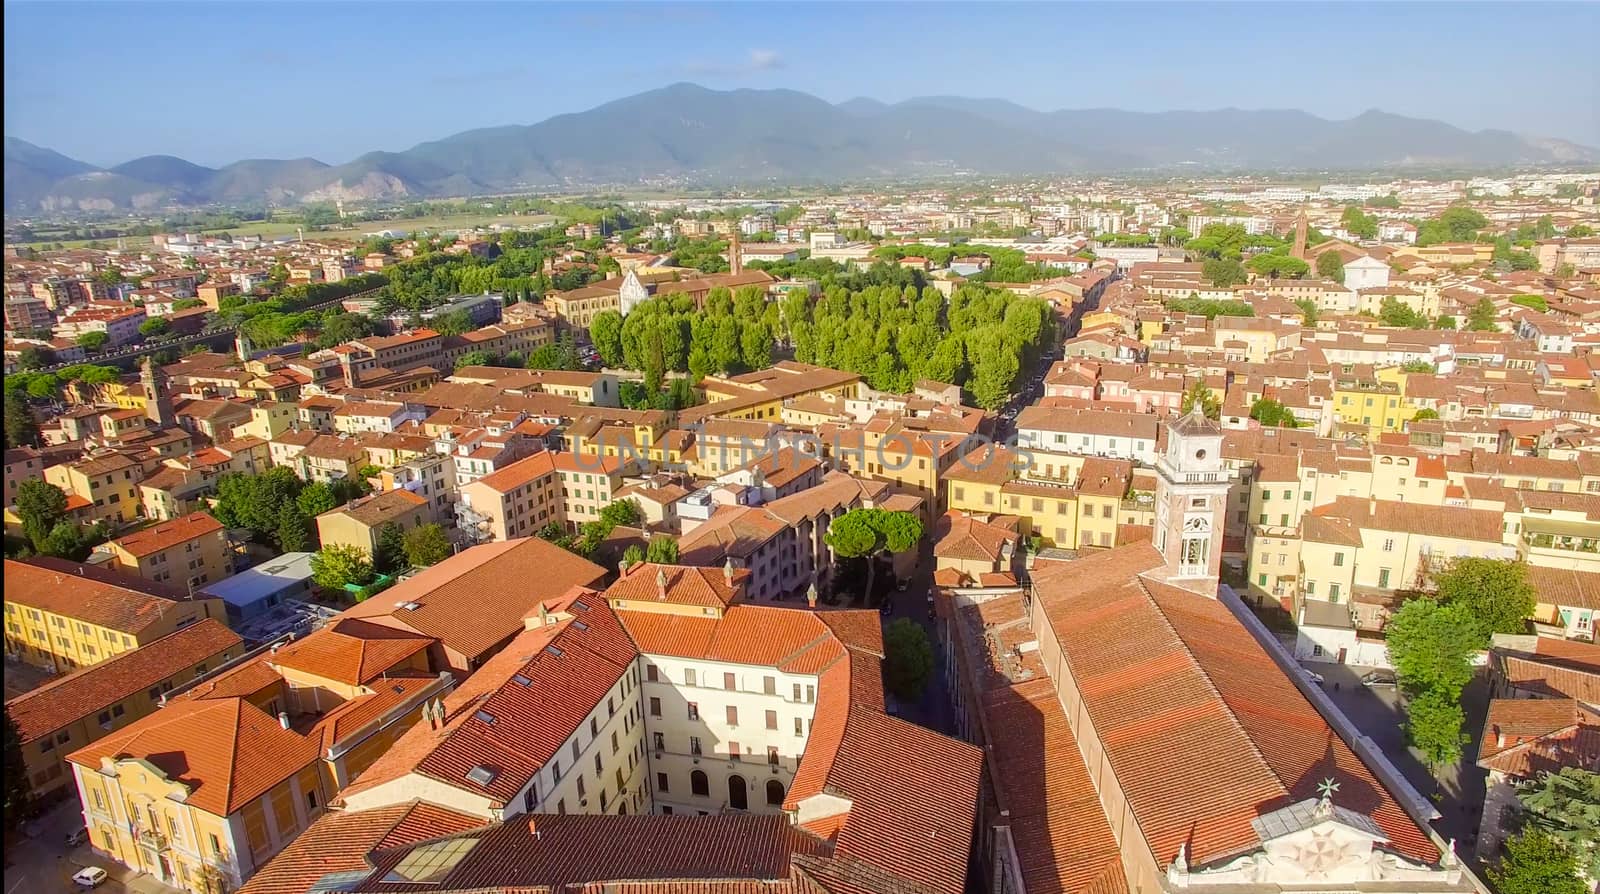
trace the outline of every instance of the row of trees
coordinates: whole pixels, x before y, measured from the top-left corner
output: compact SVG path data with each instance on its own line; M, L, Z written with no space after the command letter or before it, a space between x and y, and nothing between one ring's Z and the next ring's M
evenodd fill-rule
M314 520L317 515L332 510L370 491L364 477L326 482L305 482L286 467L276 467L257 475L230 473L218 478L216 502L212 513L225 527L250 530L256 541L276 547L281 553L316 549L317 535Z
M1459 761L1466 740L1461 692L1474 675L1472 656L1486 648L1494 633L1523 633L1535 605L1535 590L1527 580L1525 567L1520 562L1479 558L1459 558L1437 577L1435 592L1407 600L1385 626L1388 651L1407 704L1406 728L1409 740L1422 754L1425 762L1434 769Z
M606 366L643 370L646 391L659 393L667 371L686 372L696 380L706 375L736 373L770 366L779 343L790 347L798 361L859 373L875 388L904 392L921 378L966 385L979 405L993 410L1008 400L1021 369L1030 367L1053 332L1053 317L1046 302L978 285L961 286L948 300L931 286L918 290L914 285L844 283L829 275L824 281L821 297L814 302L804 289L792 289L779 301L769 302L760 288L712 289L700 310L685 296L652 298L625 317L610 311L598 314L589 331ZM897 278L885 263L873 266L884 279Z

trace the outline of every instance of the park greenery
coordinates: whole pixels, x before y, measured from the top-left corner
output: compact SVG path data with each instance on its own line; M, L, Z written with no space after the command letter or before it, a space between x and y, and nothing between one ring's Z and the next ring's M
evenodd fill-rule
M1188 298L1167 300L1164 305L1170 310L1180 313L1200 315L1204 316L1209 320L1219 316L1254 317L1254 309L1250 303L1242 300L1233 300L1203 299L1192 295Z
M1600 772L1570 765L1555 772L1547 772L1520 787L1516 795L1522 809L1517 819L1525 832L1546 835L1578 860L1583 871L1590 879L1600 879Z
M826 541L840 557L866 559L867 576L864 597L869 598L874 591L874 581L878 559L882 556L902 553L915 548L922 537L924 525L915 513L868 508L856 508L832 519L825 537Z
M1260 398L1253 403L1250 412L1250 417L1267 427L1296 428L1299 423L1291 411L1281 403L1271 398Z
M1473 657L1488 646L1493 633L1522 633L1534 608L1534 591L1526 579L1526 567L1516 561L1465 557L1455 560L1434 578L1434 592L1407 600L1389 620L1385 629L1388 651L1402 692L1407 696L1406 730L1410 743L1421 751L1425 763L1435 770L1459 761L1466 740L1460 694L1474 676Z
M595 346L606 366L643 371L644 394L661 394L668 372L686 373L695 381L712 374L735 374L770 366L781 346L799 361L861 374L875 389L908 392L915 380L928 379L964 385L979 405L992 410L1004 404L1014 391L1021 370L1031 367L1053 334L1053 316L1047 302L972 283L958 287L949 299L923 281L920 273L879 262L866 271L848 272L826 261L815 302L803 288L790 289L779 301L767 302L761 287L713 288L700 308L686 296L658 296L642 303L626 316L602 311L590 327Z
M921 625L911 619L902 617L889 624L883 634L885 656L884 665L884 681L889 691L897 698L907 702L915 702L920 699L934 671L933 649L926 631Z
M250 530L253 541L277 547L280 552L308 551L316 548L317 535L314 520L316 516L336 508L367 492L369 488L363 479L340 479L330 482L305 482L286 467L276 467L257 475L234 473L225 474L218 479L216 501L212 510L214 516L226 527Z

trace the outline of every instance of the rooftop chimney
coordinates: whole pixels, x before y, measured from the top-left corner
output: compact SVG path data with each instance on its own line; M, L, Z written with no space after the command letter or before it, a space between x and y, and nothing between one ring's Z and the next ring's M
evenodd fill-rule
M658 569L656 580L658 591L658 600L665 600L667 587L667 578L663 569Z
M723 568L724 580L727 587L732 588L734 584L734 567L730 556L726 558L725 563Z
M809 607L813 609L817 606L818 595L814 581L808 588L806 598Z
M281 727L286 730L290 729L290 720L287 712L279 712L278 719Z
M1505 748L1507 743L1504 731L1497 724L1495 728L1496 738L1496 744L1497 748Z

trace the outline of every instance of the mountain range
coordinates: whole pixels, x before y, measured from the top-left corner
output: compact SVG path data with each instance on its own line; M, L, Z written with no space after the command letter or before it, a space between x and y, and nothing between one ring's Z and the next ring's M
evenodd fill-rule
M747 185L934 178L960 174L998 176L1179 170L1365 170L1420 167L1485 168L1532 164L1579 164L1600 161L1600 151L1565 141L1495 130L1469 132L1444 123L1372 110L1347 120L1329 120L1296 110L1222 110L1145 113L1108 109L1038 111L1005 100L931 96L890 104L862 97L836 104L793 90L712 90L691 84L676 84L533 124L474 129L398 152L372 151L342 165L330 165L315 159L251 159L212 169L170 156L148 156L103 169L9 136L5 140L4 202L8 212L105 211L235 203L271 203L469 195L520 190L636 184Z

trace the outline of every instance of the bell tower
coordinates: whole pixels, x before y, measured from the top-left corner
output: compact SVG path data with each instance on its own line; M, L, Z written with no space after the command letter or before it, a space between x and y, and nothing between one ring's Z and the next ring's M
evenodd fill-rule
M1214 597L1221 565L1225 513L1230 481L1222 460L1222 431L1218 425L1206 417L1198 401L1192 410L1168 424L1166 451L1157 459L1156 520L1153 536L1155 546L1165 559L1166 577L1171 583Z
M145 407L146 416L158 428L167 428L175 425L175 417L168 392L166 375L150 356L146 356L142 365L140 378Z

